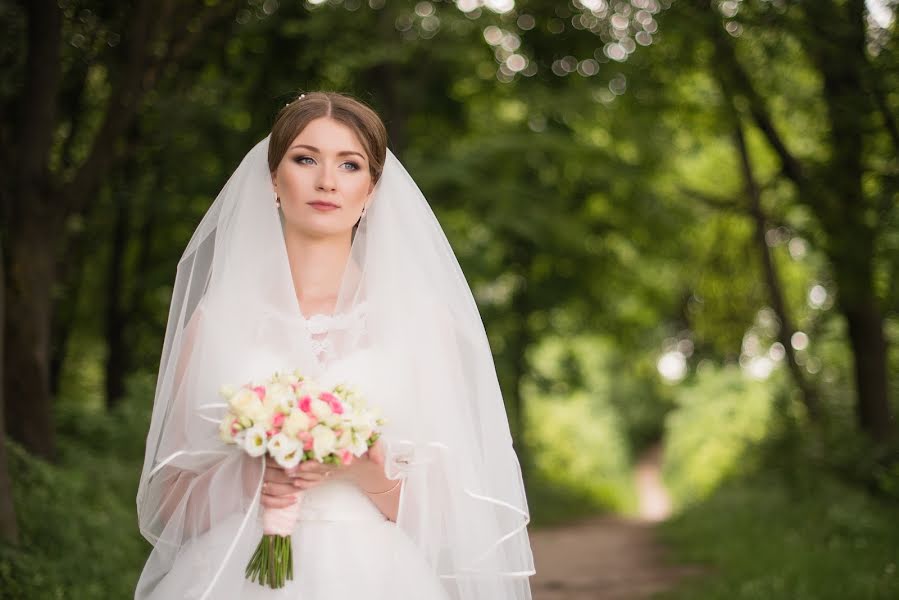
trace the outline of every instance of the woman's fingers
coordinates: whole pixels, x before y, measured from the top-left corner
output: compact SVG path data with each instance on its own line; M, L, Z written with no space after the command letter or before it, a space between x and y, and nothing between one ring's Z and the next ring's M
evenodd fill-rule
M307 480L298 478L295 479L292 487L296 490L307 490L316 487L322 483L323 479L315 480Z
M281 483L288 484L292 482L292 478L282 469L268 469L267 467L264 477L264 481L274 483Z
M284 468L275 460L273 456L266 454L265 459L267 468L272 468L280 470L284 470Z
M292 495L296 493L296 487L291 483L286 483L264 482L263 489L264 494L272 496L277 496Z
M296 498L291 496L274 496L263 494L260 501L263 506L267 508L285 508L292 505L296 502Z

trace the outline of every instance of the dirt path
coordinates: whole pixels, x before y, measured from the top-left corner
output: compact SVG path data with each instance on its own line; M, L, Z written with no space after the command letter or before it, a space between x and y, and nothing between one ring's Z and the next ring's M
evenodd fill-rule
M660 476L661 448L650 449L639 461L634 474L639 500L639 517L604 516L563 526L534 531L531 535L537 573L531 580L534 600L633 600L650 598L652 594L671 588L682 578L701 573L702 569L691 566L672 566L664 563L665 550L654 535L654 523L670 515L671 503Z

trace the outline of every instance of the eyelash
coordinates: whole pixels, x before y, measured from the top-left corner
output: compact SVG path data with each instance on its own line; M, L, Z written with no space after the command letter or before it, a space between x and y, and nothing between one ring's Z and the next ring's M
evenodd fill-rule
M301 162L305 159L315 160L311 157L307 156L299 156L294 159L298 164L305 164ZM355 171L360 169L360 166L356 162L348 161L342 164L348 164L353 165Z

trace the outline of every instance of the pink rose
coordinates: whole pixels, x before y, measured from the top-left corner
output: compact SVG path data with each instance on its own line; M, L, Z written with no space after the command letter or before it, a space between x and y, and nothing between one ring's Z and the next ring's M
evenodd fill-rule
M300 399L299 408L305 413L309 414L311 411L311 398L307 395Z
M354 455L348 450L344 450L340 457L343 465L350 465L354 459Z
M284 413L276 412L273 418L273 427L280 429L285 419Z
M260 401L264 400L266 390L264 386L257 386L252 388L252 390L256 393L260 400Z
M344 410L342 404L338 398L329 392L323 392L319 394L319 399L328 403L332 412L336 414L343 414Z

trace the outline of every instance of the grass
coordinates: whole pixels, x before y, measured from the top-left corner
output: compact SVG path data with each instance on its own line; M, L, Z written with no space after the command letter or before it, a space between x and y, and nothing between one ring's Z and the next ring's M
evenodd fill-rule
M760 472L743 479L727 482L706 500L693 506L660 526L660 539L669 545L673 562L703 563L712 567L712 574L701 579L689 580L675 590L659 596L660 600L883 600L899 598L899 504L875 498L824 473L809 473L797 479L787 480L772 472Z

